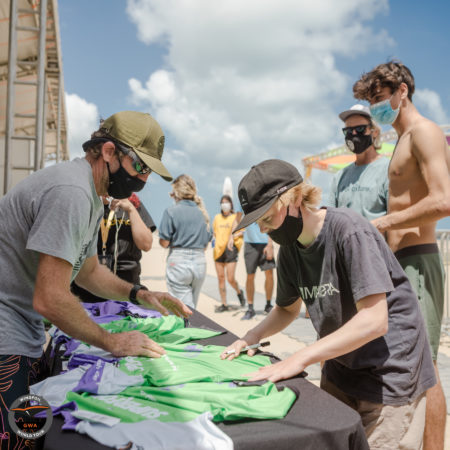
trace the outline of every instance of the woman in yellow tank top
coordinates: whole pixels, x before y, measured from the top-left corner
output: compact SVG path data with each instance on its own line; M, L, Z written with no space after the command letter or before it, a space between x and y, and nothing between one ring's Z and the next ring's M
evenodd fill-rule
M245 299L243 291L239 287L235 277L236 265L239 251L242 246L243 240L243 234L239 233L235 236L233 248L230 251L227 247L232 231L232 226L236 217L236 214L233 209L233 203L231 197L227 195L223 195L220 202L221 206L221 213L216 215L213 222L213 229L215 244L214 243L213 253L218 280L219 284L219 288L222 305L217 309L217 313L229 310L227 305L225 277L236 292L241 306L245 306Z

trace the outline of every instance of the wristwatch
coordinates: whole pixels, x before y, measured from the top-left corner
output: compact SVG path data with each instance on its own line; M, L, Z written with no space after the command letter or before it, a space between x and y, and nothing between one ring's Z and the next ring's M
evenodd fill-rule
M136 304L140 304L139 303L136 298L137 292L142 289L143 290L147 290L148 292L148 288L146 286L138 284L135 284L132 288L129 294L129 299L132 303Z

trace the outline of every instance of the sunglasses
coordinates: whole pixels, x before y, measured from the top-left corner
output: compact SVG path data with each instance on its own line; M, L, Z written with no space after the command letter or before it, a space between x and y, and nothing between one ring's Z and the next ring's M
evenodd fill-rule
M116 142L115 143L117 146L125 155L129 156L132 160L132 166L139 174L143 175L147 174L151 172L151 169L144 163L142 161L136 154L135 152L128 148Z
M342 128L343 133L345 136L349 134L353 134L353 133L355 130L357 134L364 134L369 126L369 124L363 124L365 125L361 125L350 127L346 127Z

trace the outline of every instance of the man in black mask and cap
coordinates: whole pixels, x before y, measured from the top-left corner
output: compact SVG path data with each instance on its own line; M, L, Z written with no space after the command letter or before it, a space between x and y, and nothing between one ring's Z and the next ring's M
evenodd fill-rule
M47 167L34 173L18 184L0 200L0 367L6 375L2 380L6 388L1 393L3 426L7 426L7 409L21 395L28 393L28 386L38 380L44 336L43 316L72 337L110 352L115 356L141 356L158 357L164 354L164 349L139 331L110 334L90 319L78 300L70 291L70 283L75 279L80 286L103 298L134 301L166 315L170 312L185 318L192 313L182 302L166 293L150 291L140 285L133 285L120 279L97 261L97 238L100 221L103 215L103 204L99 196L109 195L118 199L126 198L143 188L152 170L170 182L172 177L161 162L164 145L164 134L154 118L141 112L123 111L110 116L83 146L87 157ZM13 448L14 434L7 429L0 429L2 439L12 439L9 446Z
M387 210L388 192L389 185L388 176L389 159L376 152L381 148L380 139L380 128L371 117L369 107L357 104L339 114L340 119L345 123L342 129L344 134L346 147L357 156L355 162L340 170L333 178L329 200L329 206L351 208L370 220L386 215Z
M373 225L358 214L346 208L318 208L321 193L319 188L304 182L297 169L287 162L271 159L252 167L239 184L238 195L245 215L235 231L257 222L262 233L266 233L281 246L278 255L276 305L265 319L226 349L221 355L222 359L237 357L245 346L256 344L285 328L298 317L302 299L305 303L319 339L313 344L300 348L288 358L248 375L251 381L269 380L274 382L301 374L309 365L323 361L321 387L356 410L360 415L371 448L396 449L401 448L420 449L425 421L425 393L436 381L427 335L417 298L406 275L382 236ZM256 350L249 350L248 354L253 355Z

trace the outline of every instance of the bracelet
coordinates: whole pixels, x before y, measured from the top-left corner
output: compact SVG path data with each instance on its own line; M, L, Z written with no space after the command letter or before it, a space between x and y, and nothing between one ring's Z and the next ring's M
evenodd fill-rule
M136 304L140 304L139 303L136 298L137 292L142 289L143 290L147 290L148 292L148 288L146 286L138 284L135 284L132 288L129 294L129 299L132 303Z

